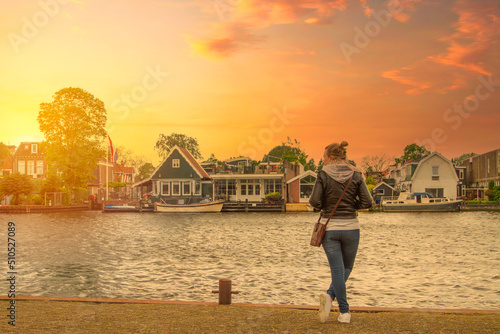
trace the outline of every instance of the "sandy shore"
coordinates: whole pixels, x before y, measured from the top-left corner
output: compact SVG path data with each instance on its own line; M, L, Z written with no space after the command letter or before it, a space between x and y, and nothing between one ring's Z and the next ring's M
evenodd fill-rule
M0 333L500 333L500 311L396 309L352 308L352 324L341 324L336 321L338 313L332 312L326 324L318 323L317 307L274 306L266 305L236 304L225 306L212 303L200 303L178 302L59 298L38 298L16 301L16 327L9 325L8 313L9 301L4 298L0 302L4 314L1 318Z

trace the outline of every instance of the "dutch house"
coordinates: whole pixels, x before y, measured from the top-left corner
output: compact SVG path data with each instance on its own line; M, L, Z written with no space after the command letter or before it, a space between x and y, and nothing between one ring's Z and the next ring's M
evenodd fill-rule
M153 173L150 177L132 186L137 189L140 198L147 201L156 202L167 204L197 204L204 200L214 199L213 181L209 175L186 149L176 146L174 146L166 158Z

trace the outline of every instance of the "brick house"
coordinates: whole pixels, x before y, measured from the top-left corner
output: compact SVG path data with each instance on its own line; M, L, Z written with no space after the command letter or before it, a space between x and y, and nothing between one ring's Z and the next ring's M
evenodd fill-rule
M46 162L44 153L40 147L41 142L22 142L17 148L12 156L12 172L14 173L18 172L22 174L26 174L31 176L33 178L46 179L48 167Z
M135 181L134 172L134 168L132 167L126 167L120 164L116 164L113 168L113 181L116 182L134 183Z
M500 148L486 153L474 156L462 162L460 166L465 167L465 177L467 185L467 196L469 199L476 198L485 199L485 192L488 188L490 181L494 181L495 186L500 186Z

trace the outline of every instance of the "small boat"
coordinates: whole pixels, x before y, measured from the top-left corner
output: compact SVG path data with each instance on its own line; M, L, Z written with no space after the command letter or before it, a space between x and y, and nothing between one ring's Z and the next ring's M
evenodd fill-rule
M220 212L222 209L224 201L217 201L219 202L214 202L191 204L172 204L154 203L154 212L175 213L199 213Z
M389 197L383 197L381 203L382 211L389 212L435 212L439 211L444 212L448 212L459 211L462 201L448 198L435 197L431 194L426 192L414 193L402 192L397 199Z
M127 205L107 205L106 207L105 205L102 211L105 212L137 212L141 210L135 206Z

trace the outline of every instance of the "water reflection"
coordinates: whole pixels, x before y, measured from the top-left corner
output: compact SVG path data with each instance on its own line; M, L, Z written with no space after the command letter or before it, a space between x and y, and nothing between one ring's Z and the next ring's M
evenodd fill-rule
M316 214L247 213L191 214L103 214L99 212L41 214L2 216L0 238L6 239L6 224L11 219L17 223L19 295L157 299L208 301L216 301L217 297L211 293L220 278L230 278L240 294L234 297L235 302L315 305L317 292L328 287L330 276L326 259L321 249L309 246L310 233ZM350 305L357 306L471 308L500 309L498 298L500 276L498 272L500 246L496 240L500 230L499 213L466 213L361 214L361 242L354 270L348 283ZM0 255L6 258L5 247Z

